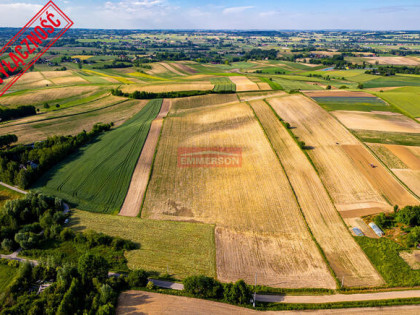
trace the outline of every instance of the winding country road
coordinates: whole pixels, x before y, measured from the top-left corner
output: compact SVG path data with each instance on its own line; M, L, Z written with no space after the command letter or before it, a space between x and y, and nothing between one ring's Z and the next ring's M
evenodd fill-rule
M403 291L394 291L370 293L348 294L316 295L301 295L297 296L289 295L265 295L257 294L256 300L260 302L305 304L306 303L311 303L315 304L320 303L329 303L348 302L363 301L382 300L399 299L420 298L420 290L407 290ZM157 286L163 288L182 291L184 288L183 284L174 282L153 279L149 279ZM39 263L35 260L30 260L23 258L17 257L21 249L20 249L9 255L0 255L0 258L20 261L24 262L28 261L35 265ZM27 194L27 192L15 187L6 184L0 181L0 184L8 188L23 194ZM69 205L64 203L64 211L66 214L69 210ZM110 272L108 276L119 276L119 274Z

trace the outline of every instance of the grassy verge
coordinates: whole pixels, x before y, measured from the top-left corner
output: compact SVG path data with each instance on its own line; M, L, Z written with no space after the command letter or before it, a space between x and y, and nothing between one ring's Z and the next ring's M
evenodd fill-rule
M72 217L71 227L77 231L88 229L127 239L140 244L140 249L127 252L126 256L129 268L136 269L141 268L147 270L163 273L167 272L177 278L183 278L192 275L204 274L216 278L214 231L214 226L205 224L170 221L162 221L97 214L81 211L75 211Z

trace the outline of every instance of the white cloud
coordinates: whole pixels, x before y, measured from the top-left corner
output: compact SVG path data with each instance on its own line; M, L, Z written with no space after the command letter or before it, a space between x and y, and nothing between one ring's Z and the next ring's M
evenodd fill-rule
M113 2L109 1L105 3L105 9L115 11L115 10L120 11L124 11L130 13L134 13L143 10L147 9L148 10L161 7L165 7L164 3L160 0L145 0L141 1L125 0L127 1Z
M34 16L38 13L43 6L39 4L18 2L16 3L4 3L0 4L1 19L0 20L0 27L22 27Z
M253 6L239 6L237 7L232 7L226 8L221 12L224 14L236 14L241 13L247 10L252 9L255 7Z
M268 11L260 12L259 15L261 17L268 17L275 16L280 14L280 11L274 10L270 10L272 11Z

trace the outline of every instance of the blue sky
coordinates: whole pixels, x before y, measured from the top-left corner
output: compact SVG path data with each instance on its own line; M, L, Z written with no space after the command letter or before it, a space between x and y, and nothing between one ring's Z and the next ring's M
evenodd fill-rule
M297 0L290 1L282 0L273 1L265 0L254 1L248 0L242 1L202 0L198 1L184 0L110 0L106 1L94 0L56 0L55 3L75 21L74 27L85 28L159 29L270 29L274 30L287 29L358 29L381 30L420 30L420 0L363 0L337 1L327 0L323 1ZM0 0L0 27L12 26L16 27L23 26L47 1L30 1L24 0L18 1Z

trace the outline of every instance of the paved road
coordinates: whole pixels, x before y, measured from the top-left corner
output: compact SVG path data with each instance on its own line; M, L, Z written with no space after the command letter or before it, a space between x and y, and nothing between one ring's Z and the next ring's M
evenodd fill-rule
M404 291L396 291L372 293L352 294L342 294L326 295L306 296L276 295L257 295L256 299L260 302L266 302L299 303L330 303L354 301L384 300L391 299L416 298L420 298L420 290L408 290ZM150 279L156 286L169 289L179 290L183 290L184 288L183 284L167 281L152 279ZM35 260L30 260L17 257L21 249L9 255L0 255L0 258L15 260L22 262L28 261L36 266L39 263ZM0 184L8 188L23 194L27 194L27 192L20 189L1 182ZM69 212L69 206L64 203L64 213ZM119 274L109 272L109 276L119 276Z
M361 301L380 300L394 299L411 298L420 298L420 290L407 290L405 291L395 291L371 293L353 294L316 295L301 296L283 295L263 295L257 294L256 300L260 302L285 303L299 304L304 303L329 303ZM184 288L183 284L160 280L150 279L156 286L168 289L183 290Z

